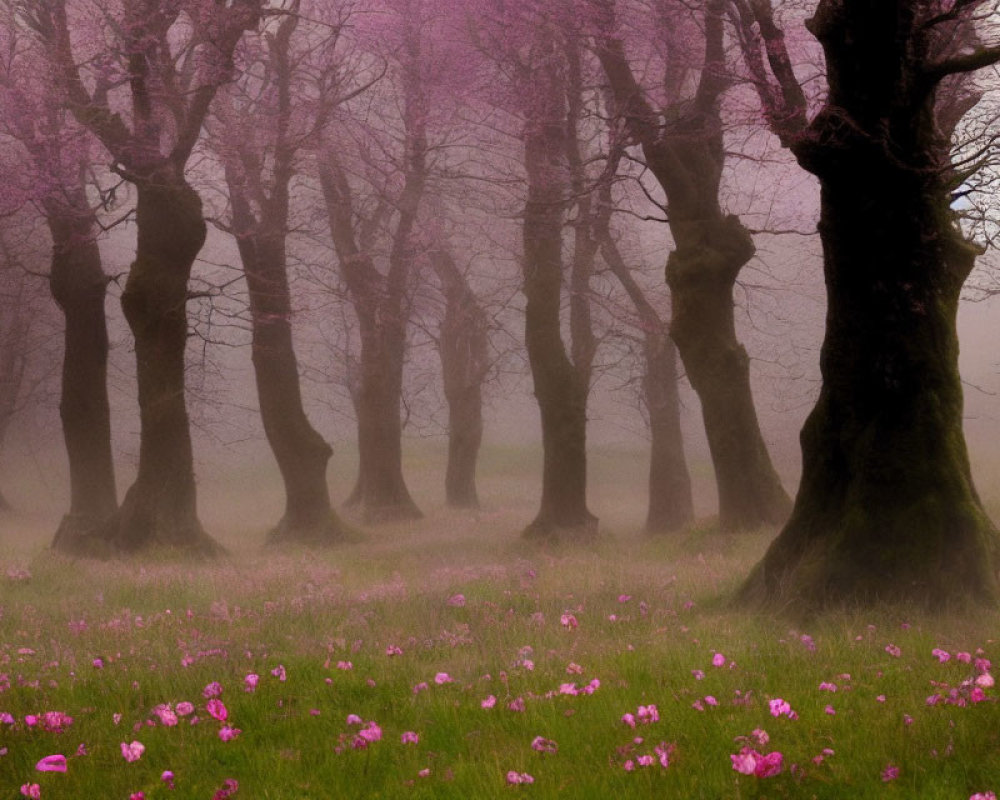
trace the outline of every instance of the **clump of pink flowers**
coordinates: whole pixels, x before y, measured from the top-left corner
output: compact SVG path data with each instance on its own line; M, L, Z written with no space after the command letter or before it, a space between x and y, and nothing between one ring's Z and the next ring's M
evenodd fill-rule
M739 753L731 755L732 768L741 774L754 775L759 778L771 777L780 773L783 767L783 754L779 751L763 754L748 746L744 746Z
M507 772L506 779L507 783L511 785L524 784L530 784L534 783L534 777L525 772L519 772L512 770Z

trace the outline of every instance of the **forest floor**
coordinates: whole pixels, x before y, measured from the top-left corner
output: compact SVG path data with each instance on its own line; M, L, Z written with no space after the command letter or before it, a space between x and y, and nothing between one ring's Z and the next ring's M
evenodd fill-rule
M745 614L727 600L775 532L723 535L706 522L674 536L651 538L641 534L641 468L612 460L596 469L595 510L605 522L604 534L593 544L540 547L522 542L517 534L534 510L516 452L491 454L482 484L485 511L462 513L428 505L423 521L368 529L362 541L319 552L260 550L264 527L235 524L217 534L232 554L214 563L189 563L157 554L140 561L96 562L67 560L44 549L44 535L11 538L17 522L4 520L0 559L0 796L56 798L363 798L618 797L965 798L1000 789L1000 688L993 685L991 660L1000 659L997 613L962 618L921 616L900 608L843 612L806 626Z

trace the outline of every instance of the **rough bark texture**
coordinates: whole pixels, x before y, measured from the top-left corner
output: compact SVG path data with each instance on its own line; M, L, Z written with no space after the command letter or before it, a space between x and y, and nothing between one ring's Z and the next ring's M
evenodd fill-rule
M800 163L819 177L822 191L820 224L829 307L821 361L823 390L802 431L803 475L792 517L741 590L740 601L804 610L885 599L938 608L955 602L997 603L997 533L982 508L972 480L962 426L962 399L955 320L960 290L977 252L962 238L949 205L949 146L934 122L935 66L928 57L936 26L921 24L934 14L930 3L884 2L876 11L848 0L823 0L808 26L824 46L830 90L828 102L811 124L787 138Z
M48 203L46 215L53 242L50 278L51 291L65 318L60 414L69 463L70 507L55 534L53 548L71 552L78 549L77 539L98 527L118 509L111 441L111 428L107 381L108 337L105 310L107 280L94 234L94 223L81 188L70 209L59 203Z
M137 252L122 297L122 309L135 340L140 420L140 445L138 475L115 515L92 535L78 540L78 550L89 553L132 552L157 546L213 554L222 550L204 531L197 516L192 448L185 399L185 345L188 331L186 311L187 285L193 262L207 237L200 197L181 177L165 170L154 177L136 181L137 197L136 218L138 234Z
M445 479L446 503L458 508L479 508L479 501L476 484L476 468L483 434L482 387L489 367L488 320L464 276L447 251L440 249L432 253L432 260L445 294L445 310L439 334L439 346L445 395L449 411L448 458Z
M542 495L539 513L523 534L529 538L577 537L597 534L597 518L587 509L586 422L588 383L567 354L561 334L560 307L563 278L562 233L565 198L565 113L561 79L550 57L548 64L537 71L535 107L530 109L524 136L524 155L529 191L523 217L523 263L525 308L525 339L537 402L540 408L543 445Z
M690 381L701 402L702 412L718 489L720 527L727 530L753 529L763 524L782 524L792 505L774 469L761 434L750 383L749 357L735 334L733 289L740 270L751 258L755 250L749 234L736 217L723 215L718 205L717 185L703 185L702 207L688 210L682 200L671 204L671 226L676 246L668 259L666 274L672 297L671 335L676 343Z
M622 40L610 34L614 26L609 12L604 24L609 34L601 39L599 54L621 114L643 148L644 159L665 192L675 248L665 270L673 301L671 330L690 382L699 396L719 493L719 519L722 529L748 529L785 521L791 503L770 461L757 419L749 377L749 360L735 333L733 288L740 271L756 252L749 233L735 216L725 216L719 201L719 184L724 163L723 128L720 116L720 97L726 86L721 2L710 0L705 9L705 58L695 97L674 101L663 124L645 98L628 64Z

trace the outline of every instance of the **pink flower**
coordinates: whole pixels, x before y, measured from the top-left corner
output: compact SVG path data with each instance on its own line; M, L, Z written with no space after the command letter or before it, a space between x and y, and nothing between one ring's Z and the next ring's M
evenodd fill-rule
M134 762L139 760L145 751L145 746L140 742L135 740L130 743L121 742L120 747L123 758L128 762Z
M749 748L744 747L738 754L731 755L732 768L739 773L747 775L751 775L755 773L757 761L757 753Z
M564 627L571 629L577 628L579 623L574 615L570 613L563 613L560 618L560 624Z
M216 791L211 800L226 800L237 793L239 787L238 780L231 778L227 778L221 788Z
M901 657L901 648L891 643L886 645L885 650L890 656L897 658Z
M520 773L512 770L507 773L506 778L507 783L512 785L519 784L531 784L534 782L534 778L528 773Z
M422 769L417 773L419 777L424 778L428 777L430 774L430 770L429 768L425 768L423 769Z
M481 707L484 709L492 709L495 705L498 699L492 694L485 699L481 701Z
M141 791L130 794L130 800L146 800L146 796L145 796L144 792Z
M778 774L782 771L783 763L783 754L779 751L775 751L765 755L757 760L754 773L757 777L762 778L771 777Z
M395 645L391 644L386 647L386 655L392 657L390 656L395 656L402 655L403 652L401 648Z
M363 723L362 719L358 715L354 714L349 714L346 719L346 725L359 725Z
M818 687L819 690L822 691L837 692L837 688L836 684L829 682L821 682Z
M513 700L508 704L508 709L515 712L523 712L525 709L525 702L523 698L519 696Z
M230 727L229 725L225 725L220 728L218 735L221 741L228 742L236 738L242 733L241 729Z
M881 778L883 782L890 782L898 778L900 771L899 767L888 763L881 773Z
M697 680L702 680L705 678L705 674L702 670L698 669L691 670L693 677Z
M940 663L944 663L950 660L951 656L948 652L939 648L934 648L931 654L938 659Z
M718 700L712 695L708 695L704 697L704 701L707 705L712 706L719 706Z
M30 784L24 784L20 786L20 794L32 800L40 800L41 796L41 790L40 785L36 783Z
M255 673L248 673L244 678L244 691L250 693L255 692L261 677Z
M382 736L382 730L376 722L370 721L366 726L359 731L351 745L356 749L364 749L369 745L381 740Z
M770 714L775 717L778 717L784 715L789 716L793 713L790 704L781 698L773 698L769 703Z
M169 727L176 726L178 722L177 714L170 708L169 704L161 704L153 708L153 713L157 716L161 724Z
M969 800L997 800L996 794L992 792L986 792L984 793L976 793L970 796Z
M832 705L827 705L824 710L826 714L830 715L834 715L837 713Z
M218 721L223 722L227 720L228 716L228 711L223 702L214 697L206 703L206 710L209 714L212 717Z
M657 707L652 704L645 706L639 706L637 710L637 715L638 721L647 724L659 721L659 716Z
M532 749L544 753L555 753L558 749L557 743L553 740L547 739L541 736L536 736L533 740L531 744Z
M166 770L161 773L160 781L167 785L168 788L173 789L175 776L171 770Z
M179 716L186 716L190 714L195 710L195 706L191 703L187 701L182 701L176 704L176 714Z
M452 677L446 672L440 672L435 675L434 680L435 684L440 685L453 682Z
M454 607L464 607L466 604L466 599L464 595L465 594L457 593L448 598L447 605Z
M713 667L720 667L724 666L726 662L726 657L722 654L717 652L713 655L712 662Z
M975 682L976 686L982 689L990 688L995 685L995 681L991 674L987 673L982 673L976 677Z
M407 731L401 734L401 744L416 744L419 742L419 738L418 734L412 731Z
M416 694L429 688L428 683L423 681L413 686L413 694Z
M279 664L276 668L272 669L271 672L272 676L277 677L281 681L286 681L287 676L286 671L283 665Z
M203 688L202 694L204 698L208 699L217 697L221 695L223 691L221 684L216 681L212 681Z
M343 671L349 671L353 669L353 665L352 662L342 660L337 662L336 668Z
M750 739L759 746L762 747L766 746L770 740L769 734L763 729L759 728L755 728L750 735Z
M60 753L46 756L37 762L36 767L36 771L49 772L60 772L65 773L67 770L67 764L66 757Z
M970 653L965 651L961 651L956 653L956 658L959 662L964 663L971 663L972 657Z
M626 713L621 717L621 721L625 724L634 729L636 726L636 720L634 715L630 713Z

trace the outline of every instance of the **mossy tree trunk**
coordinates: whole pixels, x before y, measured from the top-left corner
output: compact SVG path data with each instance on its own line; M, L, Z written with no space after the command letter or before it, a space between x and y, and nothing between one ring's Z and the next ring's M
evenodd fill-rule
M77 538L94 530L114 514L118 506L112 453L110 412L107 385L107 363L109 347L105 308L108 279L103 270L99 248L94 235L95 224L81 187L70 204L55 201L46 203L45 213L53 244L50 275L51 292L65 318L60 406L60 414L69 463L70 506L54 536L53 548L70 552L78 549Z
M221 549L204 531L197 515L192 446L185 397L185 348L188 331L186 308L191 267L205 240L206 228L199 196L173 169L164 169L145 178L136 178L137 251L121 299L124 314L135 341L140 421L140 446L137 478L111 520L80 545L89 551L133 552L159 546L213 554Z
M540 408L543 446L542 494L539 512L523 534L529 538L582 537L596 534L598 519L587 509L586 421L589 370L579 371L567 353L561 334L561 307L563 276L562 241L567 182L565 89L560 67L551 53L532 74L534 91L528 111L524 136L524 158L529 190L523 216L523 290L526 298L525 319L525 339L536 399Z
M740 270L756 252L750 234L735 216L727 216L720 207L719 188L725 156L720 101L727 84L721 0L708 0L704 11L705 55L695 95L691 98L679 96L685 87L670 77L686 70L669 70L664 83L672 99L663 121L646 98L629 65L622 40L616 35L612 0L604 0L604 33L599 39L598 53L618 106L617 110L641 145L645 161L663 189L675 248L668 260L666 274L672 301L671 331L693 389L698 394L718 488L720 528L731 530L750 529L785 521L791 504L772 464L760 431L749 376L749 359L735 332L733 291Z
M823 0L807 26L825 47L829 100L810 124L786 132L793 154L821 180L821 234L829 306L821 362L823 382L820 396L802 431L803 475L792 516L742 589L741 601L802 609L891 600L938 608L957 601L993 605L998 600L996 532L981 505L973 483L962 426L962 390L958 369L957 310L961 287L973 266L976 250L964 240L948 203L952 170L948 142L935 122L935 86L944 76L973 68L984 53L931 58L938 35L935 3L885 2L876 10L845 0ZM769 45L772 59L782 51Z
M457 508L479 508L476 480L476 470L483 433L483 404L482 389L489 367L488 318L451 255L443 246L431 252L431 259L442 286L445 299L445 309L439 333L439 348L445 397L448 404L448 456L445 479L446 503Z

